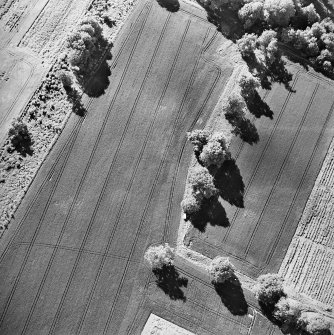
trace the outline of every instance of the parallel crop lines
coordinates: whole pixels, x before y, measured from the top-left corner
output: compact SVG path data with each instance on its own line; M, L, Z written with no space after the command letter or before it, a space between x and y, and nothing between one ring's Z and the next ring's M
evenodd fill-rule
M64 222L60 233L58 237L56 245L59 245L61 241L69 220L75 205L78 197L81 191L82 187L96 151L112 109L112 107L116 99L118 93L122 85L129 66L132 60L133 55L137 46L142 32L146 23L148 16L148 14L141 24L140 29L135 41L124 70L122 76L118 85L115 93L98 134L97 138L95 142L88 161L75 194ZM23 330L22 333L23 335L27 329L29 323L34 310L37 304L39 297L41 293L58 250L57 246L53 251L46 270L44 274L33 303L32 307L30 311ZM46 206L45 210L46 209L50 206Z
M244 257L246 258L247 256L255 235L262 220L267 207L278 184L282 175L291 153L294 147L301 130L304 124L305 120L312 105L314 99L319 87L319 84L317 84L313 92L307 107L300 122L296 132L295 133L292 141L285 157L279 171L274 183L267 198L264 206L262 210L259 218L253 230L250 238L246 246ZM275 240L275 244L280 236L278 235ZM305 171L303 175L305 177ZM298 189L296 193L298 195ZM294 197L294 201L295 199L297 197ZM292 207L290 204L290 208Z
M296 84L299 77L299 72L297 72L294 79L291 90L287 96L287 97L282 107L275 123L273 127L270 135L258 161L247 185L245 189L244 196L245 197L246 197L259 168L265 155L280 121L283 114L285 110L292 95L292 92ZM235 212L230 224L224 237L222 241L222 243L226 242L227 239L230 233L240 211L239 207Z
M140 232L144 224L145 220L142 219L146 217L146 214L149 208L149 204L153 196L155 188L157 184L160 173L162 169L163 163L161 163L158 171L153 181L153 185L141 219L135 235L135 240L132 245L126 265L119 285L113 302L109 314L104 330L103 334L107 334L110 324L121 290L123 286L126 275L129 268L130 260L134 252L136 244L139 238ZM172 76L174 72L177 60L179 56L189 28L191 22L192 21L188 20L187 25L183 33L182 38L180 43L170 71L162 94L160 97L158 105L154 113L154 117L151 122L150 127L145 140L145 144L142 150L142 152L138 160L136 168L138 167L147 142L150 134L153 128L157 114L164 98ZM122 205L117 215L116 227L118 221L121 217L123 210ZM129 194L130 189L132 185L132 180L131 184L126 193L124 201L124 206L126 201ZM107 250L109 250L113 235L108 242ZM101 264L101 271L103 267L105 262L104 258ZM136 169L133 178L133 180L136 172Z

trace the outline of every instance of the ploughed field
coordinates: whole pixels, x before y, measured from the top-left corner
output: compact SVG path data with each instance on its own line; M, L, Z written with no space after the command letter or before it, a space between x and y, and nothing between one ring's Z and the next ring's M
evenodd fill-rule
M292 238L319 171L334 133L333 123L334 89L326 80L293 67L289 70L293 71L292 93L285 89L283 85L274 85L271 91L264 92L263 96L273 112L273 119L263 117L255 120L260 139L258 143L251 146L237 139L232 142L231 150L236 162L236 167L225 172L230 183L229 188L237 195L238 201L232 198L222 202L225 209L227 218L223 219L225 227L208 225L205 234L199 234L194 230L189 234L193 249L211 257L218 255L228 255L242 271L254 277L262 273L277 272Z
M192 147L186 145L186 131L193 129L198 121L203 122L213 109L232 71L230 67L219 67L205 56L211 44L223 39L207 21L204 11L184 4L177 13L171 13L159 7L155 0L141 3L126 23L112 50L110 83L104 94L97 98L86 98L87 113L84 117L72 116L59 140L44 163L18 211L9 231L3 239L0 251L0 334L116 334L132 322L133 313L126 314L134 285L151 273L142 266L143 255L149 243L167 241L177 230L170 225L179 223L180 209ZM130 307L135 308L140 299L135 294ZM147 294L141 287L135 293ZM138 278L137 269L143 270Z

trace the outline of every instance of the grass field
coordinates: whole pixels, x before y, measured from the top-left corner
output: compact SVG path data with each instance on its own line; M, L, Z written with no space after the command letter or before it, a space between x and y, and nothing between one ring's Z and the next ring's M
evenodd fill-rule
M288 92L283 86L275 85L271 91L264 93L265 99L274 113L273 120L263 117L254 121L260 136L260 143L250 146L237 139L233 141L231 151L236 160L236 166L233 171L224 171L231 176L229 189L239 187L242 195L237 208L232 200L222 202L228 216L224 223L229 227L208 226L204 234L199 234L195 229L188 235L188 241L192 242L192 248L210 257L221 254L230 256L239 268L252 277L264 272L277 272L292 238L332 138L334 134L333 124L333 87L324 80L293 67L294 78L292 84L295 92Z
M153 1L141 3L125 25L111 52L113 56L111 68L110 84L104 95L93 99L86 98L87 115L83 118L72 116L58 142L45 162L18 211L9 231L4 238L0 251L0 333L9 334L112 334L139 333L138 322L144 322L140 316L145 309L145 301L150 301L149 309L164 310L165 302L159 298L163 293L151 284L151 272L142 265L143 254L150 243L175 240L180 214L180 207L192 148L186 145L185 132L194 128L198 122L205 122L218 100L233 69L206 54L209 46L223 43L224 38L216 33L215 27L209 24L203 11L184 3L178 12L170 13ZM183 326L188 329L194 319L194 308L204 315L205 333L220 333L227 323L227 333L237 325L243 335L251 325L262 329L255 334L268 334L268 328L274 330L271 325L257 327L256 318L247 316L233 316L222 303L215 307L213 299L200 299L202 289L209 290L212 297L219 298L211 285L199 283L206 288L197 288L196 280L190 285L191 274L180 273L189 278L189 296L185 302L172 300L184 309L175 309L176 319L188 314L188 321ZM218 324L212 323L217 314L222 317ZM257 307L253 305L251 313L255 313Z

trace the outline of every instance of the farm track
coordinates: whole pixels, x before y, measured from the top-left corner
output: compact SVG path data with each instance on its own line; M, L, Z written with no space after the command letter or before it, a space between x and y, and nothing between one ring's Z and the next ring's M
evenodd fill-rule
M5 120L6 121L8 117L12 111L16 103L21 96L22 92L24 91L33 75L36 68L36 65L34 65L26 60L22 59L21 59L16 62L14 66L15 67L18 63L22 62L26 64L30 67L29 75L24 84L16 96L14 100L11 104L8 110L5 114L0 120L0 128L3 124ZM10 54L14 55L14 54L10 52ZM28 100L29 102L30 100L30 96Z
M44 210L42 217L45 215L52 200L52 196L57 189L58 183L61 177L72 149L74 145L81 126L85 118L80 118L76 123L69 137L69 140L66 145L64 145L47 175L38 191L35 195L23 217L20 222L10 241L7 245L4 251L0 257L0 264L3 260L7 254L11 246L11 245L20 229L20 228L27 217L31 209L34 205L42 192L44 187L52 176L58 163L66 150L67 145L71 146L65 157L65 159L56 180L55 185L51 191L50 195L48 199L47 205ZM0 320L0 327L2 323L5 316L13 295L20 279L23 271L35 242L40 228L43 220L41 219L34 234L31 242L29 245L28 251L20 269L19 274L16 279L14 285L4 309L1 315ZM127 41L127 38L121 47L120 52L117 56L114 62L116 63ZM139 16L146 10L151 8L147 3L141 12ZM93 100L94 99L90 99L88 103L87 108L88 109ZM137 42L139 38L139 34L137 40Z

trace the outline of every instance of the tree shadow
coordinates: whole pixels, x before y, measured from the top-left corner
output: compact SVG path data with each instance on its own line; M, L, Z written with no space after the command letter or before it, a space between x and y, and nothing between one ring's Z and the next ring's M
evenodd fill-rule
M157 0L158 4L163 8L171 12L177 12L179 9L180 8L180 4L178 0Z
M253 52L253 54L243 58L247 64L249 70L254 76L258 78L263 89L270 90L272 86L272 83L279 83L284 85L287 90L293 91L290 83L293 79L293 75L287 70L285 61L283 60L281 56L278 56L276 60L270 63L267 59L264 61L259 61Z
M235 43L239 39L241 38L244 33L244 29L243 26L238 18L237 11L226 8L222 10L217 9L213 9L209 6L204 6L201 2L197 0L197 3L205 9L207 13L207 17L208 21L216 26L218 31L222 33L225 37L229 39Z
M232 133L239 136L243 141L251 145L256 144L259 140L259 135L257 130L255 126L250 120L245 117L241 117L237 115L231 114L225 114L225 116L228 121L233 127Z
M285 298L287 295L284 293L280 293L282 294L276 294L276 296L274 296L270 302L265 302L261 300L259 300L259 305L263 314L264 315L271 321L275 323L279 326L281 326L281 323L273 316L275 309L276 305L281 298Z
M109 78L111 74L110 66L108 62L112 57L109 50L105 56L104 56L102 61L97 70L93 75L88 78L83 78L83 85L82 83L83 91L90 97L94 97L96 98L104 94L110 83Z
M171 265L165 265L161 268L153 269L153 273L155 274L156 278L156 283L159 288L163 290L165 294L169 296L173 300L181 300L185 302L186 298L181 288L183 287L187 287L188 279L184 277L180 277L179 273L175 267Z
M206 229L206 227L209 223L213 226L218 226L227 227L230 223L225 210L221 203L219 202L218 197L211 197L213 198L203 200L200 210L194 214L187 218L195 228L197 228L200 232L204 232Z
M244 192L245 186L239 169L234 159L226 160L223 164L215 173L215 185L218 190L221 197L232 205L242 208L244 208Z
M234 315L240 315L238 316L246 315L248 311L248 305L245 298L240 282L236 276L230 280L224 283L220 283L214 284L215 289L217 293L220 297L222 302L230 312Z
M248 109L251 114L253 114L256 118L260 118L262 116L269 117L267 118L273 119L273 112L269 106L261 97L257 91L255 91L251 98L246 98L245 101Z

